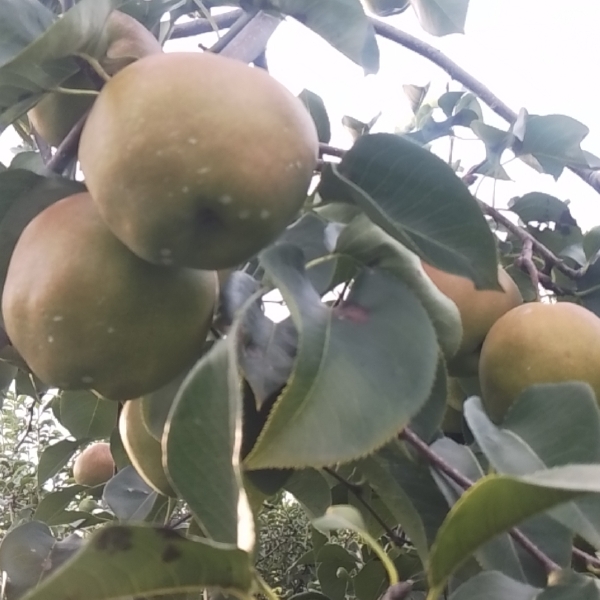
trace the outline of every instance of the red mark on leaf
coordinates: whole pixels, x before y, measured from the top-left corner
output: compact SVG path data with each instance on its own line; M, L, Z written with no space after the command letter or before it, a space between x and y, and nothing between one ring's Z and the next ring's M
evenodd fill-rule
M369 319L369 313L364 307L353 304L345 304L345 305L334 308L334 313L336 317L342 320L348 320L357 323L366 323Z

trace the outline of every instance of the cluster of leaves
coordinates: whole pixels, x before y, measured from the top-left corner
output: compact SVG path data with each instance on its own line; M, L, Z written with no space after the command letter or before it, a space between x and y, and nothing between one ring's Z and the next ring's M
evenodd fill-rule
M0 547L0 570L7 574L0 592L8 600L107 599L158 596L192 600L211 587L246 599L252 593L274 594L255 571L285 596L373 600L402 581L412 598L448 593L453 600L484 596L516 599L600 598L600 584L572 559L573 542L600 550L600 412L590 387L577 383L538 386L525 391L500 427L490 422L475 395L465 403L462 433L454 440L443 433L447 380L445 361L457 348L462 331L456 308L424 275L420 260L473 280L482 289L496 289L498 252L508 265L523 253L523 236L490 225L457 171L424 148L432 141L467 126L484 142L488 156L468 174L505 177L501 160L506 150L555 178L567 167L594 167L597 160L579 147L588 129L568 117L521 114L507 132L486 125L477 99L466 92L449 92L430 105L425 103L426 89L410 87L415 119L404 135L370 134L372 124L345 119L357 141L337 164L327 164L302 216L243 270L233 273L223 291L218 327L224 335L210 346L177 391L169 410L149 411L149 430L162 432L163 462L178 499L166 499L149 488L127 461L116 427L118 406L87 392L62 392L40 405L42 390L20 364L16 397L7 395L4 411L13 412L11 439L26 396L39 404L35 443L42 447L35 486L31 478L37 461L30 443L7 456L8 474L28 515L16 514ZM81 0L58 21L56 3L45 12L36 0L0 0L0 128L19 120L47 89L57 86L79 68L74 55L100 56L103 24L113 7L126 9L152 29L166 10L173 16L197 11L198 3L172 0ZM534 192L513 201L511 208L526 232L583 276L569 280L547 256L536 260L557 294L580 301L598 314L597 237L583 234L564 201ZM375 31L358 0L250 0L243 2L204 2L204 6L239 5L248 10L278 11L301 21L371 73L379 68ZM81 183L49 173L37 156L25 152L0 171L0 284L17 238L33 216L58 199L83 188ZM72 484L65 469L78 448L98 439L109 439L119 472L98 490ZM410 0L425 30L440 35L462 29L467 2ZM331 128L323 101L307 90L301 96L316 121L321 143L329 143ZM264 295L276 288L290 315L277 324L265 316ZM530 277L512 270L525 296L536 294ZM284 492L300 503L271 506ZM403 11L407 2L390 3L382 11ZM347 538L331 536L337 530L354 532ZM49 409L56 420L44 424Z

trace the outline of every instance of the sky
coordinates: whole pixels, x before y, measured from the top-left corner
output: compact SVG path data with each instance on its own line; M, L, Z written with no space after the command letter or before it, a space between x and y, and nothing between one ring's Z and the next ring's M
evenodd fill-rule
M600 118L597 111L597 58L600 54L600 38L597 29L600 18L600 2L596 0L471 0L465 35L455 34L439 38L428 35L420 27L411 9L400 15L388 19L389 23L419 37L438 48L485 84L516 112L523 106L532 114L565 114L581 121L591 129L581 147L600 156ZM341 116L348 115L367 121L381 110L383 114L374 131L391 131L407 122L412 114L402 90L402 84L431 85L430 96L433 100L444 92L449 79L438 67L390 41L380 40L381 68L378 74L365 77L363 71L317 36L289 18L277 30L270 41L267 55L271 74L297 94L305 87L322 96L329 111L334 133L332 143L344 147L351 145L351 139L341 125ZM550 176L538 174L515 159L505 167L514 181L506 182L483 181L477 189L479 198L504 206L510 198L531 191L544 191L571 202L571 209L584 231L600 223L600 196L574 175L567 171L556 183ZM467 168L483 157L483 145L472 139L456 143L455 153ZM10 147L18 141L9 130L0 139L0 161L10 161ZM193 49L198 39L170 41L165 48L169 51ZM484 118L489 124L506 127L501 119L487 111ZM443 156L446 151L442 144L435 149ZM462 89L454 81L451 89Z

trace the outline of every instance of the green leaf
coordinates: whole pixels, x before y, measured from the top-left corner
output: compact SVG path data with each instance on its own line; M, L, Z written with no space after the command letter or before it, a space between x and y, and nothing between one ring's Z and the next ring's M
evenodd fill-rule
M119 4L120 0L81 0L61 18L57 20L16 56L0 66L0 131L24 114L37 103L43 94L59 85L80 69L72 58L76 53L83 52L97 58L104 54L107 41L104 35L104 25L111 11Z
M376 16L385 17L402 13L410 7L410 0L366 0L365 4Z
M348 550L337 544L325 544L319 551L316 558L317 566L317 576L320 585L327 598L331 600L345 600L348 584L348 579L345 574L355 568L357 560ZM341 576L338 576L341 570L342 572Z
M39 521L47 523L49 525L53 525L53 519L65 510L77 494L85 490L85 486L74 485L46 495L39 503L33 516L33 519Z
M383 564L387 572L390 586L398 583L398 574L394 565L385 551L373 537L367 531L365 524L359 511L352 506L336 505L329 507L324 516L313 520L312 525L317 529L325 533L333 530L346 529L358 533ZM323 549L322 548L317 557L318 561L322 560Z
M344 225L332 219L327 220L315 212L310 212L305 214L295 223L285 230L275 243L282 244L293 244L303 251L307 266L309 279L317 291L322 295L331 289L336 267L336 261L332 255L339 235ZM332 260L318 260L330 256Z
M556 179L560 176L566 166L585 168L588 166L587 159L580 146L581 142L589 133L588 127L575 119L564 115L526 115L523 120L524 132L521 137L521 143L516 145L512 148L517 156L532 155L538 162L546 173L550 174Z
M335 48L364 69L365 74L377 73L379 69L379 51L373 27L367 17L359 0L250 0L251 4L258 5L263 8L270 7L293 17L319 35Z
M252 582L252 569L249 555L235 547L203 540L190 541L171 529L157 527L112 525L97 531L80 551L60 570L23 598L24 600L106 600L131 596L164 594L180 590L191 591L216 587L245 595L249 590Z
M323 515L332 503L331 492L326 480L319 471L312 469L304 469L295 472L288 481L284 485L285 489L294 496L297 501L302 505L309 515L311 519Z
M411 430L428 444L438 432L443 420L447 407L447 372L445 362L440 355L437 367L435 380L429 397L427 401L416 416L411 421L410 426Z
M71 536L60 542L54 538L48 526L39 522L31 521L12 529L5 537L0 545L0 571L6 572L8 579L5 591L7 600L18 600L30 589L39 584L40 581L58 569L81 545L81 539L75 536Z
M60 407L61 424L78 440L108 439L117 424L118 403L100 398L90 391L66 391L61 394Z
M481 479L468 489L453 507L440 528L429 557L428 576L431 587L437 591L441 590L452 573L485 542L517 525L528 518L569 501L586 492L600 493L600 465L571 465L542 471L520 477L511 477L504 475L489 475Z
M547 574L542 565L522 548L506 533L488 541L475 552L475 558L484 569L499 571L515 580L534 585L545 586ZM520 525L520 530L543 552L558 564L565 566L570 565L572 546L572 536L569 530L555 522L549 516L541 514L526 521ZM432 444L431 449L460 473L472 481L478 481L484 474L480 465L469 448L455 443L445 437ZM440 489L448 500L449 506L454 505L462 495L463 489L449 479L434 471L433 475Z
M460 315L456 304L443 294L426 274L418 256L371 221L364 215L359 215L348 224L340 234L335 249L337 253L348 255L363 265L389 272L406 283L417 296L426 310L436 330L438 341L446 358L454 356L460 345L463 333Z
M447 511L447 505L435 485L427 468L415 466L406 455L401 454L395 444L391 444L374 455L361 460L358 465L362 473L385 503L412 542L422 562L426 562L428 555L428 537L432 540ZM425 519L421 516L420 512L425 512ZM431 523L428 531L425 525Z
M366 563L353 579L353 584L355 593L358 600L378 600L385 591L388 586L388 582L386 572L382 563L376 560L372 560Z
M411 0L411 4L416 14L423 29L428 33L437 36L442 36L454 33L464 33L464 29L469 2L469 0Z
M305 106L311 115L315 124L317 130L319 142L325 143L329 143L331 138L331 127L330 122L325 105L321 97L307 89L304 89L298 96Z
M237 335L235 323L226 340L218 341L190 372L177 395L166 425L162 441L163 457L169 477L177 494L187 502L192 513L212 539L221 542L237 544L246 549L251 549L254 543L254 522L242 488L239 461L242 422L241 417L242 402L240 379L237 372L235 342ZM242 506L246 512L240 513Z
M465 416L480 447L497 472L515 475L527 474L545 468L574 464L580 464L600 462L600 417L594 393L588 385L580 382L568 382L557 384L542 384L530 387L521 394L511 408L500 428L496 427L488 418L478 398L471 398L464 404ZM578 533L595 547L600 547L600 498L592 494L551 512L552 516L565 526Z
M590 261L600 250L600 226L595 226L585 233L583 241L583 248L586 256Z
M42 34L53 22L55 18L53 13L36 0L3 0L0 4L0 66L6 63Z
M147 430L156 440L161 441L165 425L170 410L176 396L184 380L188 373L188 369L170 382L161 388L142 397L140 401L142 404L142 419Z
M600 600L600 584L597 578L586 574L579 573L565 569L552 578L551 585L541 592L536 598L536 600Z
M493 571L488 571L479 574L472 578L462 585L450 596L449 600L474 600L480 598L484 598L487 600L533 600L537 598L541 590L519 582L512 579L501 573Z
M380 133L361 137L333 171L338 179L339 192L360 206L370 219L395 238L435 267L470 278L481 289L499 289L495 241L477 201L450 167L438 157L414 143L396 135Z
M103 499L120 521L142 521L149 515L152 510L158 494L144 482L133 466L129 465L122 469L106 483L103 493Z
M67 440L63 440L45 448L40 457L37 476L38 478L38 486L42 486L44 482L53 477L65 466L80 446L80 442Z
M277 284L300 334L299 346L293 373L285 389L278 398L254 447L244 462L249 469L319 467L352 460L372 452L398 433L418 411L428 398L435 377L438 350L434 329L425 311L418 300L402 282L375 271L364 270L357 276L346 300L335 308L324 305L304 273L302 253L294 247L279 245L265 251L261 256L261 263L269 278ZM347 409L349 402L354 409Z
M570 211L567 203L551 195L539 192L531 192L519 197L511 199L508 206L511 211L517 214L524 223L528 223L533 221L541 223L547 223L551 222L560 225L577 225L577 224Z

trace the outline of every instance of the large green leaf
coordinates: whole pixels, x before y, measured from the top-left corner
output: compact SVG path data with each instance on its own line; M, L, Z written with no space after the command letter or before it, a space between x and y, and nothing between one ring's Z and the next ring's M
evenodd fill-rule
M545 585L547 574L543 567L538 561L525 551L506 533L488 541L475 552L476 561L485 569L499 571L515 580L532 585ZM520 530L543 552L556 563L565 567L570 564L572 547L572 536L569 530L554 521L548 516L543 514L531 518L520 525ZM468 447L458 444L447 438L443 438L432 444L431 449L460 473L472 481L478 481L484 474L480 465L474 455ZM463 492L462 488L441 474L432 471L438 485L452 507L458 501Z
M51 493L45 496L39 503L33 516L34 520L44 522L50 525L55 524L52 520L65 510L75 497L79 493L86 489L85 486L73 485Z
M0 5L0 66L6 63L42 34L53 22L55 18L53 13L36 0L1 0Z
M67 391L62 393L60 404L61 424L78 440L89 440L109 438L117 423L118 403L100 398L90 391Z
M426 274L417 255L363 215L359 215L348 224L340 234L335 249L337 253L346 254L366 266L388 271L406 283L419 298L428 313L437 333L439 343L445 356L453 357L460 345L463 333L460 315L456 304L443 294Z
M563 201L549 194L538 192L531 192L519 197L511 199L508 205L511 211L517 214L524 223L528 223L533 221L541 223L547 223L551 222L561 225L575 225L577 224L569 209L568 202Z
M434 266L472 279L478 288L499 290L495 241L477 201L450 167L438 157L414 143L397 135L382 133L362 136L347 153L338 166L331 168L334 174L323 178L320 190L326 200L346 200L356 202L375 224Z
M65 466L74 454L80 445L79 441L63 440L51 445L47 446L41 454L38 466L38 486L41 486L44 482L53 477Z
M487 571L475 576L462 585L450 596L449 600L474 600L480 598L484 598L488 600L534 600L542 590L514 580L501 573L493 571Z
M31 521L19 526L12 530L5 536L0 545L0 571L7 573L8 579L5 590L6 600L18 600L29 590L38 584L42 580L60 567L81 545L81 539L75 536L71 536L60 542L54 538L49 527L45 524L35 521Z
M464 29L469 2L469 0L410 0L412 6L416 13L421 25L426 32L438 36L442 36L454 33L464 33Z
M263 8L271 8L293 17L322 37L335 48L357 64L363 67L366 74L376 73L379 69L379 51L373 27L366 15L360 0L247 0L241 5Z
M481 545L529 518L573 499L587 492L600 493L600 465L570 465L541 471L523 477L511 477L504 475L489 475L481 479L468 489L452 508L439 530L429 556L428 577L432 589L440 591L454 571L470 557Z
M358 463L360 471L402 526L418 551L420 558L424 561L428 553L428 548L434 540L438 530L448 512L448 505L432 476L429 463L412 454L401 442L394 440L370 457L362 460Z
M497 472L515 475L527 474L545 468L571 464L600 463L600 415L594 393L588 385L580 382L568 382L559 384L542 384L530 387L521 394L509 412L501 427L494 425L486 415L478 398L469 399L465 404L465 416L480 447ZM579 534L596 547L600 547L600 496L592 495L574 501L567 506L558 508L551 513L559 522Z
M516 156L530 155L534 157L546 173L550 174L556 179L560 176L566 166L573 166L583 168L588 168L587 159L580 145L582 141L589 133L589 128L574 118L563 115L529 115L525 113L522 122L523 132L520 136L520 143L513 146Z
M299 503L301 503L311 518L322 516L332 503L331 491L327 482L321 473L313 469L303 469L295 472L285 484L284 488L294 496Z
M299 332L299 346L292 376L273 407L266 424L245 463L250 469L321 466L350 461L372 452L395 436L423 406L433 385L437 365L438 349L434 328L420 302L402 282L379 272L365 269L356 278L347 298L337 306L331 307L323 303L305 275L303 254L296 247L280 245L265 251L260 258L267 275L279 288Z
M34 106L45 92L56 87L77 71L78 67L73 58L76 53L84 52L97 58L103 54L107 43L103 33L104 25L111 11L119 4L121 0L81 0L61 18L56 21L18 54L0 66L0 132L7 126Z
M133 466L129 465L122 469L106 483L103 493L103 499L120 521L142 521L150 514L158 495L139 475Z
M61 569L24 597L25 600L115 600L130 596L159 595L177 591L191 591L215 587L243 594L249 591L252 581L252 569L249 555L233 546L202 540L191 540L170 529L157 527L112 525L97 531L80 551Z
M174 488L188 504L190 509L207 534L216 541L237 544L250 551L254 543L254 524L241 482L239 459L242 430L242 408L241 385L237 365L235 343L237 333L235 323L227 338L216 343L191 371L180 388L166 423L162 441L164 463Z

